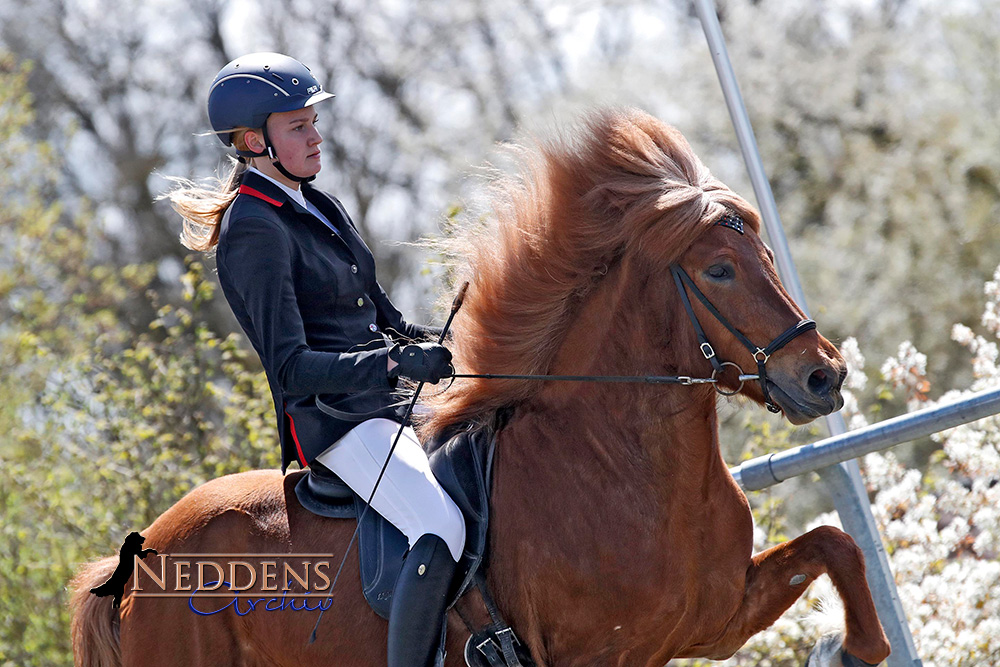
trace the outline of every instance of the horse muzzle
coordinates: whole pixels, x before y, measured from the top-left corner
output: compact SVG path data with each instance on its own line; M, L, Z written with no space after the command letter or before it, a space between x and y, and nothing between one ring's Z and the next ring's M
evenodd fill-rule
M839 410L844 404L842 386L846 373L846 369L838 369L829 364L818 364L791 378L782 372L773 372L768 379L768 390L773 401L793 424L800 425Z

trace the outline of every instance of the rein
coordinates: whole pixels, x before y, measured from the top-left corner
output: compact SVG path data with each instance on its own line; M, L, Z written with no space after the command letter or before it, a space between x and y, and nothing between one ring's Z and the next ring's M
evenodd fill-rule
M669 267L685 310L696 333L702 355L711 363L713 370L709 378L698 378L684 375L672 376L590 376L511 374L453 374L452 379L516 380L610 383L673 384L684 386L712 384L716 392L726 397L740 393L746 381L759 381L765 405L770 412L777 413L781 411L771 398L768 383L766 364L772 355L800 335L817 327L812 319L804 319L784 331L763 348L755 344L727 320L703 293L679 264L675 263ZM737 363L729 361L720 361L694 311L688 290L692 292L716 320L750 351L757 366L757 374L746 374ZM363 413L353 413L336 409L316 398L316 405L322 412L339 419L359 422L383 414L385 409ZM729 391L719 388L719 378L727 366L738 370L739 385L735 390ZM731 229L744 235L744 220L732 213L728 213L713 224ZM453 307L448 323L450 325L457 308Z
M698 378L687 376L592 376L501 374L456 374L452 376L456 379L501 379L547 381L565 381L611 383L674 384L685 386L704 384L716 384L720 381L716 377L719 371L713 370L712 376L708 378ZM741 387L745 381L759 379L756 374L743 374L742 369L739 378ZM738 392L727 392L716 387L716 391L725 395L731 395ZM739 368L736 364L729 362L723 362L721 366L729 365Z
M672 264L670 269L685 309L696 333L702 355L712 364L713 370L710 378L696 378L688 376L583 376L549 375L481 374L454 374L455 379L498 379L616 383L675 384L686 386L701 384L713 384L717 393L728 396L737 394L742 388L745 381L759 381L767 409L773 413L779 413L780 409L771 398L768 387L766 364L772 355L800 335L817 327L812 319L803 319L780 334L765 347L757 346L726 319L701 291L685 271L677 264ZM757 374L745 374L739 365L730 361L720 361L695 313L688 292L689 288L706 309L750 351L757 365ZM728 365L739 371L739 386L734 391L726 391L718 387L718 378Z

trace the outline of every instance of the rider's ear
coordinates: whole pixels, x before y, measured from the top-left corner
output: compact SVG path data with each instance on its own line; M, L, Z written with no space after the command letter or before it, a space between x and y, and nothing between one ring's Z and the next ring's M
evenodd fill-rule
M244 134L242 138L248 150L259 153L264 151L265 149L262 133L257 130L247 130Z

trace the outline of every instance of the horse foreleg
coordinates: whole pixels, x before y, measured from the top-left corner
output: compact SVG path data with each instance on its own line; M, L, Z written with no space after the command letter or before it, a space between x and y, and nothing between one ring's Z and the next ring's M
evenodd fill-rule
M863 554L852 538L841 530L828 526L822 526L794 539L767 550L754 557L747 573L746 586L742 604L726 629L724 637L712 647L699 647L707 649L715 648L730 656L753 635L769 627L798 599L812 581L824 573L829 575L844 604L846 628L843 643L846 652L868 663L878 664L890 654L890 647L878 618L866 580Z

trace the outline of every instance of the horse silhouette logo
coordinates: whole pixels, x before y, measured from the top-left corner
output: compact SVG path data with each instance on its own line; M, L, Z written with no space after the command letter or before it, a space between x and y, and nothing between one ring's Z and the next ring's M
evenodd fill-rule
M132 575L134 570L134 557L144 558L148 555L159 555L155 549L141 549L145 538L138 533L133 531L126 538L120 550L120 561L109 579L104 583L90 590L90 592L99 597L114 596L112 603L112 608L119 608L126 583Z

